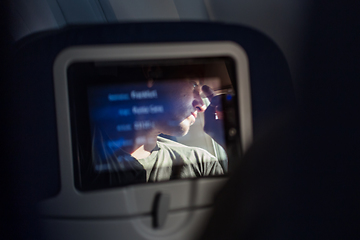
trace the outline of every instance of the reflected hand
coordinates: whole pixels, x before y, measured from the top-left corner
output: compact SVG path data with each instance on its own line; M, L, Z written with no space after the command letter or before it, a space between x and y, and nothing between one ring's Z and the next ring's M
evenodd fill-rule
M205 85L201 88L203 92L209 100L210 104L205 111L204 115L205 119L204 131L210 136L219 144L224 148L225 148L225 138L224 131L223 114L222 103L226 96L225 94L214 96L214 92L209 86Z

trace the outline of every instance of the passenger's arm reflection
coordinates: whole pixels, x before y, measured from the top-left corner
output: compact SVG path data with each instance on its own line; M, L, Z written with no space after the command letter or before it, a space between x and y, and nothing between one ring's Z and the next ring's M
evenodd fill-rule
M209 86L205 85L202 88L202 90L205 95L209 100L210 104L207 108L204 114L205 118L205 120L204 131L210 136L220 145L225 149L224 129L223 116L222 101L224 97L227 97L224 94L215 96L214 92Z

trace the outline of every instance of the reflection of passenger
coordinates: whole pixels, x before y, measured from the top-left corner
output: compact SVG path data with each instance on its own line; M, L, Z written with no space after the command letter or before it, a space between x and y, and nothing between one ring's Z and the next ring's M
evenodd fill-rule
M205 150L200 148L186 146L178 143L158 136L160 133L172 136L183 136L187 134L191 126L195 123L198 112L204 112L206 108L200 96L201 88L199 79L182 79L184 80L170 81L154 82L150 89L157 89L161 99L165 99L164 106L164 112L151 120L155 123L151 129L136 132L134 136L134 145L121 148L126 152L130 153L132 157L136 158L146 170L146 177L147 181L156 181L167 180L177 178L187 178L211 175L216 175L223 174L223 170L217 159Z
M131 108L132 113L133 131L121 131L116 137L114 131L108 132L99 125L93 139L101 149L95 149L94 161L100 165L107 164L110 171L112 169L119 173L117 177L122 184L146 181L161 181L180 178L189 178L224 174L218 159L202 148L187 146L159 136L161 134L177 137L186 135L191 127L195 122L199 112L204 112L206 108L200 95L202 88L199 73L193 74L193 68L190 74L182 67L177 72L173 69L164 73L162 78L147 75L147 82L140 84L136 84L136 89L143 89L130 92L130 97L137 102ZM215 110L210 106L206 112L205 121L210 128L220 128L208 123L214 122ZM126 139L127 143L119 143L114 139ZM220 143L222 137L216 138L213 134L209 134ZM204 93L211 99L209 92L204 87ZM123 121L128 123L129 119ZM110 150L108 143L112 146ZM126 125L125 130L130 126Z

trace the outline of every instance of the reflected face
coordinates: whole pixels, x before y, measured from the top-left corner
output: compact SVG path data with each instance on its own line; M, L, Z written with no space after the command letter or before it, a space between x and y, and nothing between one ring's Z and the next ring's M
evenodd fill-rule
M155 127L162 133L173 136L183 136L187 134L189 130L191 125L195 123L198 113L205 111L206 107L203 102L200 95L201 91L201 81L195 78L187 79L176 80L167 82L160 84L165 87L163 93L164 100L165 104L165 112L162 118L157 121Z

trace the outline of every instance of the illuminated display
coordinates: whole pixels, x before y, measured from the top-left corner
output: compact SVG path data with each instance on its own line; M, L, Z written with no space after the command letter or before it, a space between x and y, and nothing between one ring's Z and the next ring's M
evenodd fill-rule
M81 191L140 183L153 182L202 177L212 177L224 175L228 170L228 161L240 157L241 151L230 151L232 145L239 144L239 136L228 132L239 132L236 95L231 79L234 75L231 59L208 58L194 61L174 60L170 61L131 63L75 63L68 70L70 98L73 102L72 117L74 149L74 162L76 185Z

